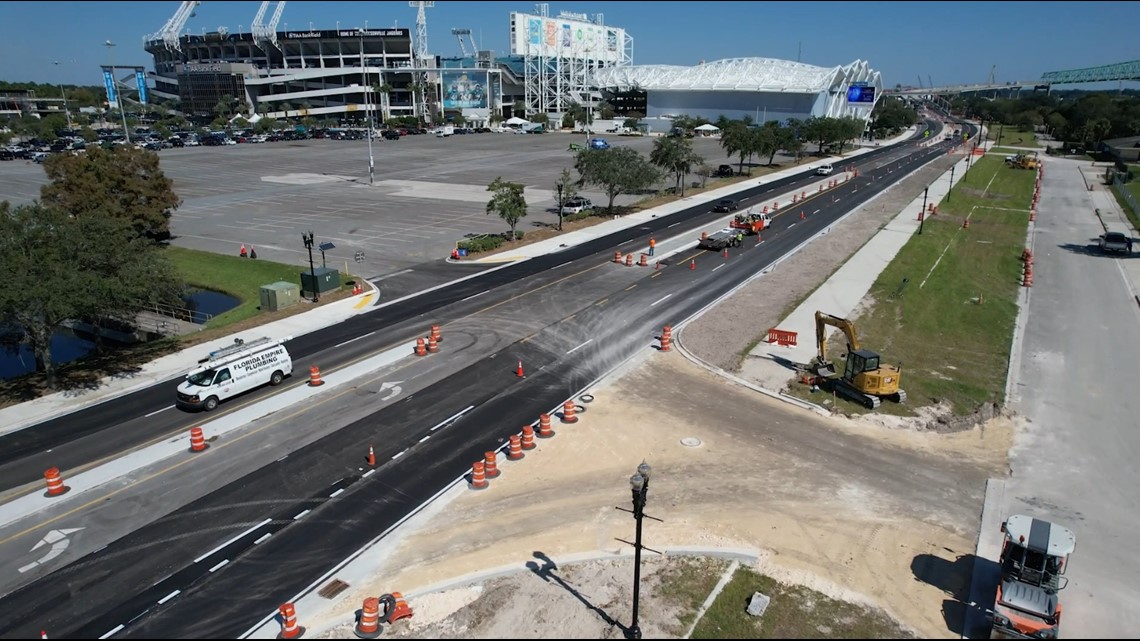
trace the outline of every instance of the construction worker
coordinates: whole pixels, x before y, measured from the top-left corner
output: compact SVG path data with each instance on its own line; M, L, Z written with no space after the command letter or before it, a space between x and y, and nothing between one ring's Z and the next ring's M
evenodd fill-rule
M649 240L649 247L648 256L654 256L656 243L655 238L651 237Z
M743 244L744 236L743 232L738 232L737 235L736 240L737 242L737 246L742 246Z

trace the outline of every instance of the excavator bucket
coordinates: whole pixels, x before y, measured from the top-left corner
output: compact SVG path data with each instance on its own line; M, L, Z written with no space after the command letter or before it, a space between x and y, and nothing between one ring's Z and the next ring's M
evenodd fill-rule
M817 375L825 377L834 377L836 374L833 364L829 362L817 364L815 371Z

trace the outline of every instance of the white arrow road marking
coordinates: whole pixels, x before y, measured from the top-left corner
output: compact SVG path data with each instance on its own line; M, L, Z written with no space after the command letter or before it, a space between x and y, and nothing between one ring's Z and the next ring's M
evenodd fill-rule
M46 545L50 545L51 549L42 557L36 561L22 567L17 571L24 573L61 555L68 547L70 542L67 537L70 534L86 528L67 528L49 531L43 538L34 545L31 551L34 551Z
M392 399L399 395L402 391L402 389L399 385L403 381L391 382L383 382L380 388L379 392L383 392L386 390L391 390L389 394L381 398L381 401L387 401Z

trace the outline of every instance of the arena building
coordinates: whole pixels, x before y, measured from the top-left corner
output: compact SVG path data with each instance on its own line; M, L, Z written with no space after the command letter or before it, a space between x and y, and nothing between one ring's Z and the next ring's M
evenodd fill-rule
M700 64L696 66L648 65L601 68L594 72L591 82L619 112L639 111L651 121L657 119L667 120L680 114L714 121L722 115L732 119L740 119L747 115L757 122L815 117L855 117L868 119L883 88L881 76L863 61L830 68L771 58L734 58Z

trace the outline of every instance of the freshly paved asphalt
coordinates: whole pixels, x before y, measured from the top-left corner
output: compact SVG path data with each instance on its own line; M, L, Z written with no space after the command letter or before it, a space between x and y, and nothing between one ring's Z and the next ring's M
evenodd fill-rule
M30 636L45 628L57 636L96 637L127 624L116 636L147 638L178 636L232 638L355 549L404 516L521 426L553 407L653 340L655 328L684 319L829 225L837 217L892 184L886 168L903 166L899 150L884 150L880 155L859 158L862 176L845 187L838 203L825 202L803 222L783 215L763 244L731 251L729 259L696 251L679 254L674 262L684 266L693 255L704 269L667 268L654 273L607 264L614 247L682 220L694 222L713 218L699 207L561 253L527 261L340 324L295 340L290 347L296 361L339 363L421 334L429 322L461 322L474 306L503 305L527 314L513 299L528 291L554 320L544 318L539 330L480 358L395 403L332 432L288 456L218 488L158 519L144 514L147 524L0 599L0 636ZM11 443L24 453L1 468L6 479L24 464L38 476L43 461L30 464L45 447L54 447L53 460L72 455L78 464L112 455L128 445L185 429L194 418L167 411L155 416L162 421L119 420L169 406L172 387L166 383L25 431L24 441ZM379 469L364 481L356 461L369 443L378 443ZM945 153L945 146L917 150L909 146L910 168ZM475 408L423 441L430 428L469 406ZM804 181L791 178L784 185L755 187L741 195L748 198ZM509 375L518 357L528 364L530 374L522 380ZM200 556L204 551L260 523L222 549ZM340 343L372 332L376 334L339 348ZM311 517L294 520L305 509L314 509ZM85 434L77 441L69 432L77 427ZM178 589L177 598L155 605ZM346 490L331 501L329 495L342 487ZM488 293L464 304L463 298ZM501 287L522 281L525 287Z

